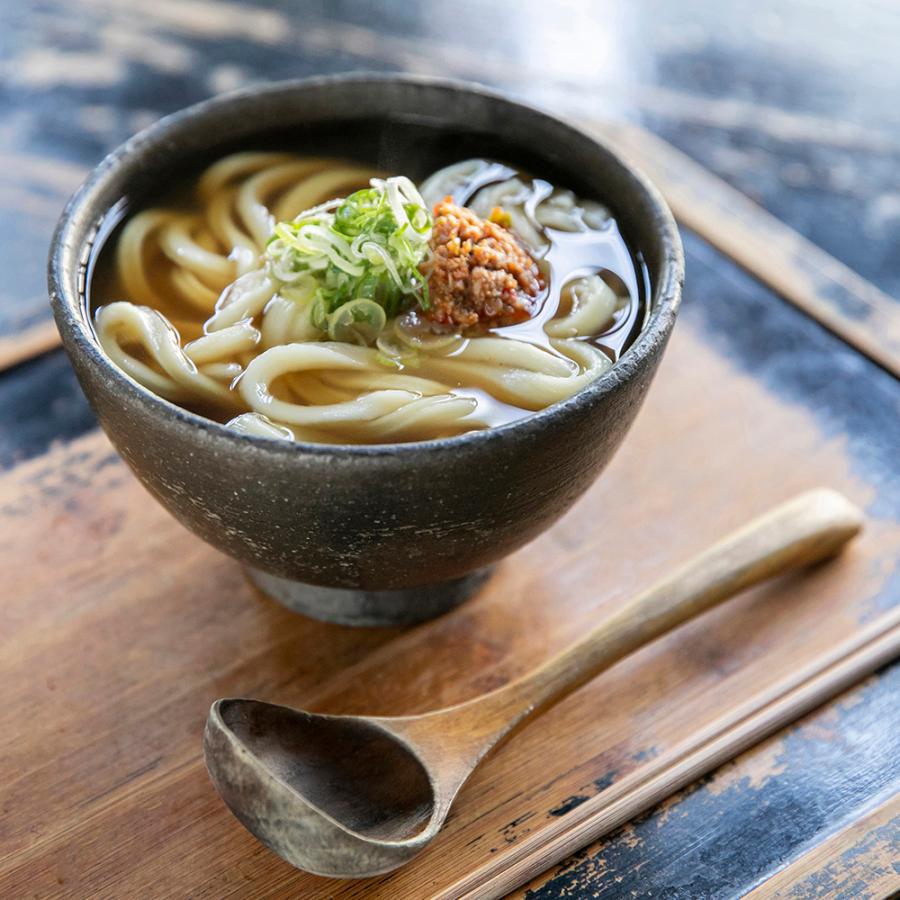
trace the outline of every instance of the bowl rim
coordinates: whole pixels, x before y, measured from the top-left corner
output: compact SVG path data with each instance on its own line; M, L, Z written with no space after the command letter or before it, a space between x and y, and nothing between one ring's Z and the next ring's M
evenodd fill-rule
M69 199L54 229L48 259L48 291L60 335L68 338L128 394L175 423L235 445L236 451L252 449L282 455L375 457L424 453L456 452L462 448L505 440L509 434L528 434L579 412L639 372L644 361L669 337L680 304L684 274L683 246L674 217L658 189L638 167L603 140L537 106L474 82L440 77L358 72L262 82L212 97L170 113L133 135L105 156ZM149 144L160 144L191 121L253 98L345 85L361 87L375 84L425 87L456 94L470 94L540 118L561 133L594 143L619 166L638 192L642 192L652 211L662 251L659 276L652 285L652 308L643 329L632 344L608 370L568 398L510 422L449 437L397 443L350 444L295 441L243 434L161 397L118 368L101 347L87 317L81 314L88 265L97 236L113 207L104 203L100 215L95 210L105 188L122 164ZM73 297L65 275L74 266L78 288ZM75 233L86 229L88 238L76 245Z

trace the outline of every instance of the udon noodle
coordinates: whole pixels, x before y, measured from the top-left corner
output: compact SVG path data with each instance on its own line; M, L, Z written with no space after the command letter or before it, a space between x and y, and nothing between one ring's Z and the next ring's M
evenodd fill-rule
M388 178L357 164L277 153L243 152L219 160L201 175L192 197L178 197L170 208L145 209L126 220L117 237L110 273L92 284L96 333L105 352L122 371L160 397L224 422L236 431L261 437L331 443L380 443L445 437L508 422L569 398L608 369L642 325L645 284L607 209L498 164L472 159L436 172L417 189L408 179ZM428 319L428 285L436 270L431 211L447 195L487 222L490 218L536 262L536 293L527 319L452 326ZM346 196L377 198L397 233L368 240L330 225L344 214ZM357 296L330 308L333 284L352 284ZM366 278L372 273L393 288L391 293Z

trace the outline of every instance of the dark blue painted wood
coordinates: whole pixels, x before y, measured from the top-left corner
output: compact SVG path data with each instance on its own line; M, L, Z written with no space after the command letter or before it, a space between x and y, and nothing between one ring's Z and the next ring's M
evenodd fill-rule
M0 374L0 467L5 468L44 452L55 442L71 440L95 426L96 422L66 357L62 350L58 350Z
M848 821L875 798L900 791L900 734L896 699L900 690L900 664L896 664L844 698L811 716L772 739L771 761L779 773L759 783L750 778L732 780L727 773L711 776L610 836L601 844L568 859L543 886L526 892L527 900L651 897L672 900L735 897ZM818 896L832 896L827 890Z
M900 298L900 178L900 142L876 140L845 146L830 144L827 140L789 139L748 128L724 128L713 125L687 123L651 116L645 124L770 211L894 298Z
M684 234L687 262L685 300L679 318L698 324L716 349L774 392L809 409L826 435L846 437L848 454L853 464L877 487L878 495L870 512L900 519L900 387L897 380L794 307L780 300L751 276L690 232Z

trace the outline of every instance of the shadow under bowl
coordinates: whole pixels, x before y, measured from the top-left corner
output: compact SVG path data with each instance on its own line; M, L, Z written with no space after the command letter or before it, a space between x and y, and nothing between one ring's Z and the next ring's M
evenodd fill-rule
M366 75L322 78L257 86L201 103L159 121L118 148L93 171L63 212L54 237L49 260L49 296L66 351L104 431L145 487L183 524L213 546L243 563L259 588L294 609L320 619L358 625L398 625L432 617L462 601L481 584L490 566L544 531L588 488L614 454L636 415L672 329L681 294L683 259L677 228L665 203L646 179L607 146L554 117L472 85L404 77ZM158 185L235 150L275 148L356 158L419 178L443 164L472 156L501 158L609 205L627 243L642 254L651 282L650 312L644 330L609 371L569 399L511 424L440 440L388 445L330 445L299 443L245 436L161 399L122 373L100 349L90 322L86 298L97 249L123 212L158 192Z

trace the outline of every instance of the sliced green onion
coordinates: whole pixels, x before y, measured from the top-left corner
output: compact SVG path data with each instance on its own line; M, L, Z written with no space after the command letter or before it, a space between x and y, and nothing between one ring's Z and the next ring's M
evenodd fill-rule
M370 187L355 192L343 200L328 201L302 213L292 221L276 223L266 249L269 274L281 284L292 284L308 276L317 283L316 300L311 310L311 321L322 331L330 330L330 316L343 306L361 300L367 300L380 307L385 316L394 316L417 305L428 306L428 283L419 268L430 258L431 216L416 188L408 178L401 176L387 179L371 179Z
M363 298L358 298L342 305L328 316L327 325L328 336L333 340L358 344L365 346L372 344L381 332L386 323L385 310L376 302Z
M324 302L321 296L316 296L310 307L310 321L313 326L320 331L326 331L328 326L328 313Z

